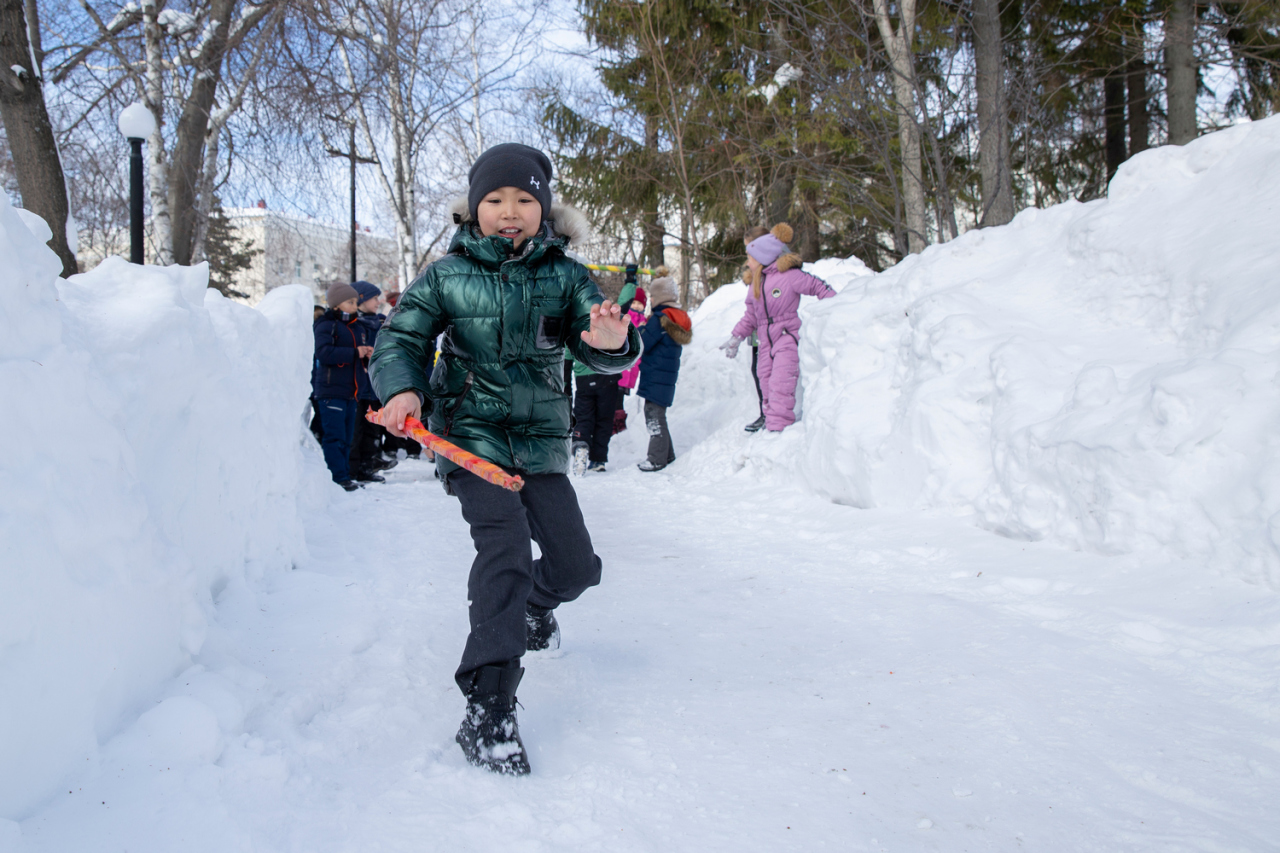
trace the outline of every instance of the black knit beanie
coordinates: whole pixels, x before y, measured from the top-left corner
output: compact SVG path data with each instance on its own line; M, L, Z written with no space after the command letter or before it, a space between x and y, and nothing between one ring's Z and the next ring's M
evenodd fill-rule
M552 164L544 153L532 147L517 143L504 143L488 148L474 163L469 173L468 206L472 221L476 221L479 202L490 192L508 186L526 191L540 203L542 219L551 217L551 201L550 180L552 176Z

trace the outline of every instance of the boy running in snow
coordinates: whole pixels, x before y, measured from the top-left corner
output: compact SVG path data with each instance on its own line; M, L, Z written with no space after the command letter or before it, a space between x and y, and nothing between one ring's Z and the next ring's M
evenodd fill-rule
M431 264L403 295L380 332L371 367L374 389L384 403L383 422L392 434L403 436L406 416L418 417L426 397L433 401L428 428L482 458L523 476L526 486L518 493L507 491L440 458L437 464L447 490L458 498L477 550L468 581L470 632L455 678L468 703L456 740L470 762L499 773L526 775L530 769L516 720L516 690L524 671L519 662L525 651L559 647L559 630L553 610L599 582L601 570L568 475L570 405L563 388L563 350L567 343L575 359L600 373L620 373L640 356L641 340L614 304L606 301L583 267L563 254L569 241L586 237L582 216L567 206L552 206L550 159L534 148L509 142L486 150L470 169L468 195L453 208L457 228L445 257ZM428 377L425 359L433 340L443 332L439 359ZM533 561L530 540L538 542L543 557Z
M788 224L780 223L769 232L747 244L749 285L745 315L734 327L730 339L720 346L729 358L735 358L740 343L755 331L759 337L759 359L758 368L766 428L776 433L795 422L796 387L799 376L798 339L801 323L798 313L802 295L810 295L824 300L836 294L824 281L802 271L801 257L789 251L786 243L794 234Z

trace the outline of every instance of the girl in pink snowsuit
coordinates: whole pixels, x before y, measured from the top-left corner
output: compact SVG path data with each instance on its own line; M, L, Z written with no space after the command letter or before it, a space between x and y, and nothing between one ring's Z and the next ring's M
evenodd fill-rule
M800 257L788 251L785 241L792 236L792 229L783 223L747 245L750 286L745 302L746 312L733 329L731 339L722 346L729 358L736 357L738 345L754 331L759 336L759 355L758 372L762 395L766 430L780 431L795 422L796 387L799 376L798 339L801 323L798 313L802 294L824 299L834 296L835 292L824 281L802 271Z

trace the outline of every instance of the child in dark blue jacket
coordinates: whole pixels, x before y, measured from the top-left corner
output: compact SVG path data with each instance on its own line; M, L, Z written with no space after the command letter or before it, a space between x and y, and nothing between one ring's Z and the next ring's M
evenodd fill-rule
M365 416L370 409L378 410L381 406L370 381L367 369L367 359L360 359L357 368L357 377L359 389L357 393L357 406L349 460L350 471L353 479L358 482L386 482L376 471L392 466L382 460L382 445L385 432L384 428L367 420ZM361 280L351 283L358 294L358 322L362 327L366 345L375 346L377 335L386 317L378 311L381 300L381 289L369 282Z
M349 284L335 284L328 289L325 299L330 308L314 323L315 355L312 378L314 395L323 430L322 449L333 480L349 492L359 487L350 476L349 458L358 403L360 361L373 354L357 312L358 292Z
M650 437L647 459L638 465L640 470L648 472L661 470L676 459L666 419L666 410L672 404L679 371L682 347L692 341L691 322L687 313L677 307L678 298L674 280L668 277L659 277L652 280L649 290L653 311L641 334L644 349L640 364L638 396L645 400L644 413L646 427Z

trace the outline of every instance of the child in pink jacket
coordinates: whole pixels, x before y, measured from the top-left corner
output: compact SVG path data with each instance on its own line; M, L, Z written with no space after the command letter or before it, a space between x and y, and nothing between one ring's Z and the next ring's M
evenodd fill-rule
M835 292L824 281L802 271L800 256L789 252L786 242L792 238L792 228L781 222L768 233L747 244L749 290L745 301L746 313L733 329L731 339L721 346L730 358L736 357L739 344L755 331L759 338L758 372L762 395L766 430L780 431L795 422L796 387L799 376L798 339L801 323L798 313L802 294L824 299L834 296Z
M638 287L628 312L632 325L637 328L642 328L646 321L644 312L647 301L647 295L644 289ZM630 390L635 388L640 369L640 363L638 362L620 375L619 387Z
M619 382L618 407L614 414L613 432L614 436L627 429L627 420L625 408L625 398L633 392L637 384L640 371L640 363L638 362L620 375ZM637 328L643 328L646 321L644 310L647 303L647 295L644 289L637 287L631 306L627 313L631 320L632 325Z

